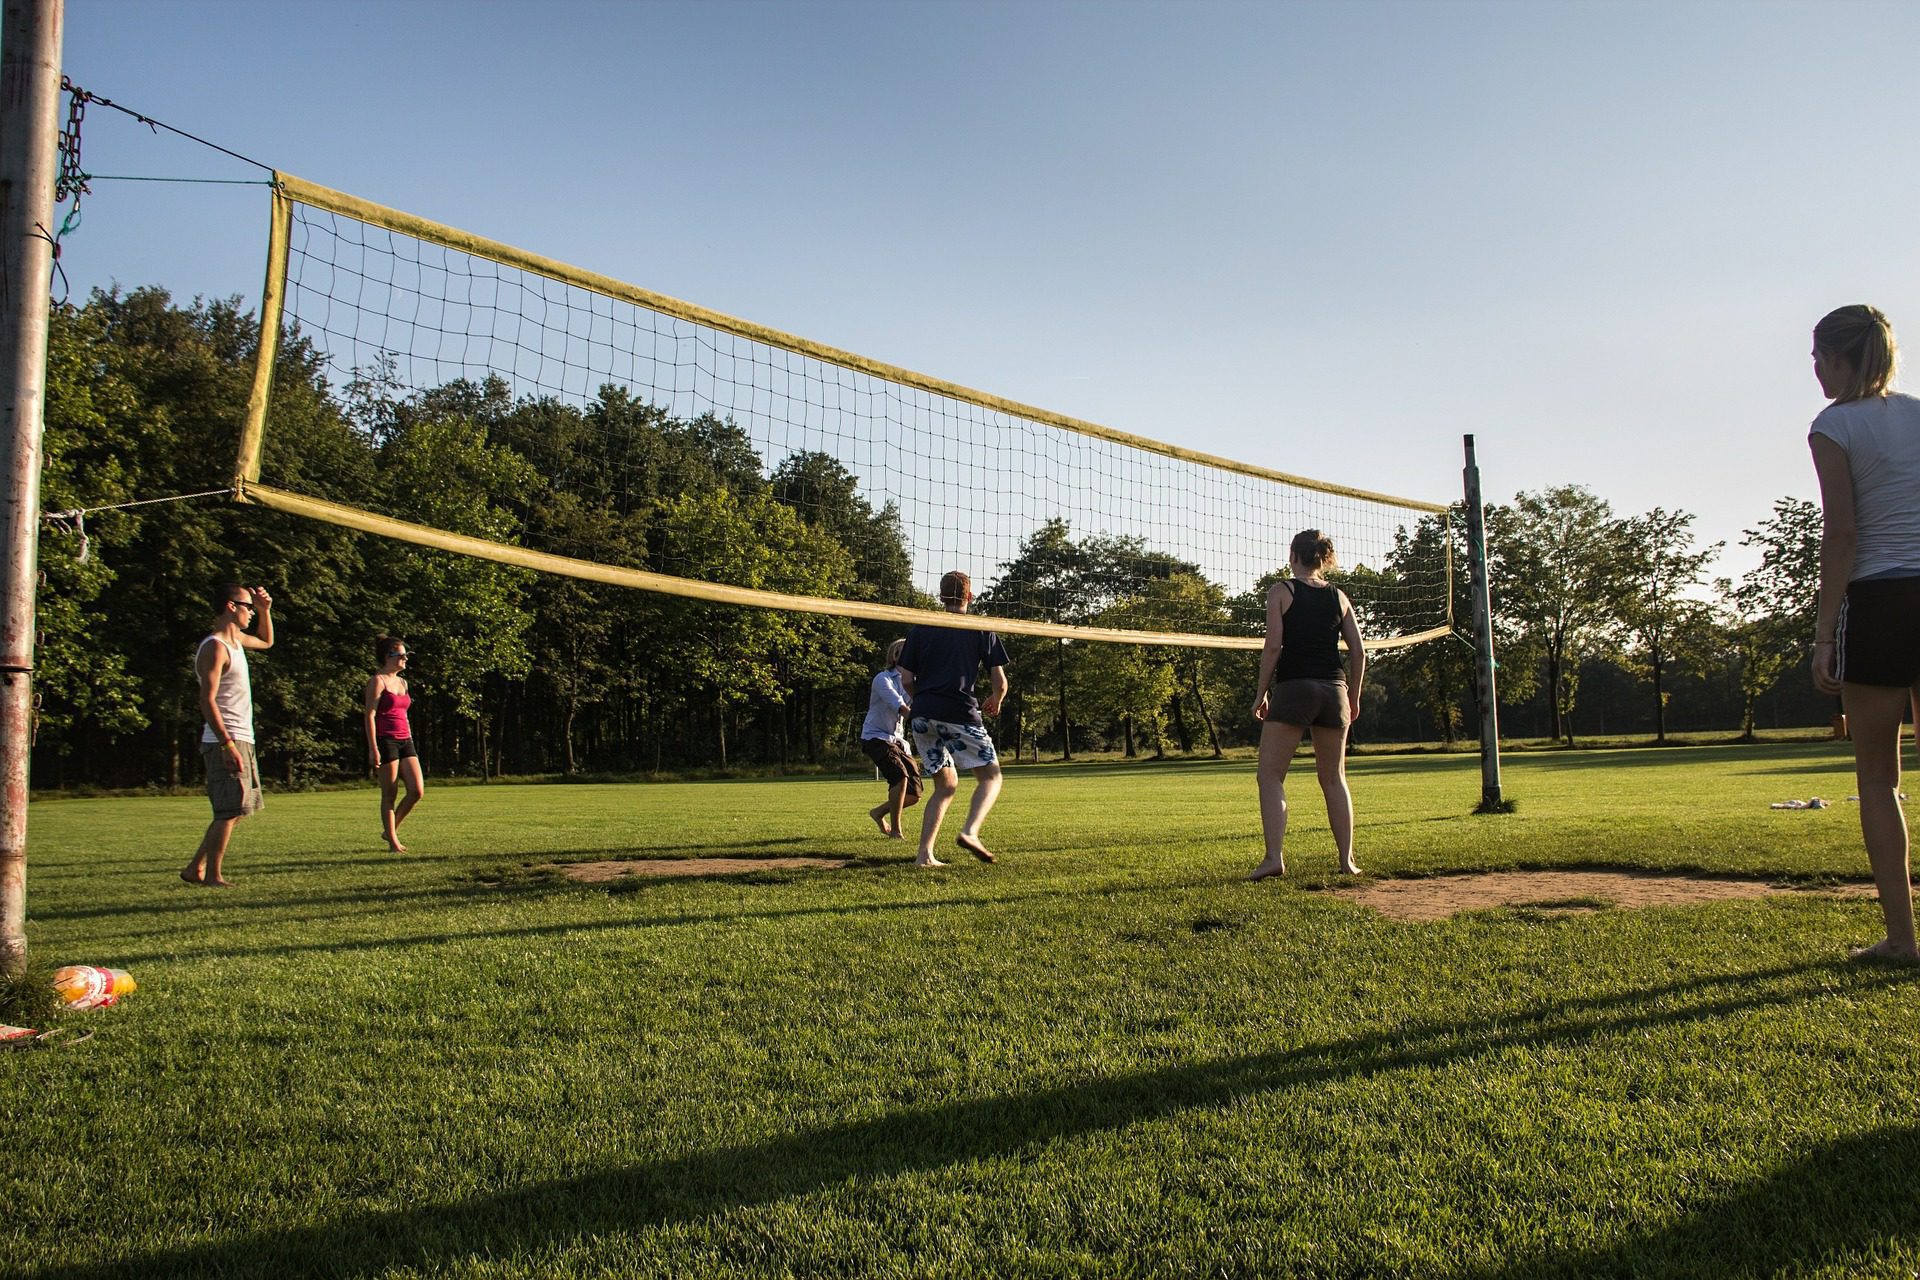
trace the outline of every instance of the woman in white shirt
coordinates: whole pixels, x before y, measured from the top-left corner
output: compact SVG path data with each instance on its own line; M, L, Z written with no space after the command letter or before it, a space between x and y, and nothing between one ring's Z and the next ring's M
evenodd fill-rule
M1815 376L1832 404L1815 418L1808 436L1820 484L1824 519L1813 667L1815 685L1841 697L1854 748L1862 830L1886 923L1885 939L1852 952L1856 959L1909 963L1920 961L1916 947L1906 822L1899 795L1901 726L1908 706L1920 693L1920 399L1889 391L1897 350L1887 317L1871 306L1857 305L1836 309L1816 325L1812 352Z

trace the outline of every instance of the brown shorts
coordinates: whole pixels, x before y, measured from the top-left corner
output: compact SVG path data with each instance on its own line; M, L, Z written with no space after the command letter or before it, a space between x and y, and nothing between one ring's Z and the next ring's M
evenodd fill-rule
M227 749L219 743L202 743L201 751L207 774L207 789L215 819L240 818L258 812L264 805L253 744L235 739L235 745L239 750L243 768L237 773L228 768Z
M1348 689L1344 681L1327 681L1307 679L1292 679L1279 682L1271 688L1267 722L1301 726L1346 729L1350 722Z
M906 796L910 803L920 795L921 785L918 768L913 758L897 740L889 738L877 739L862 739L862 750L874 764L890 787L904 780L906 784Z

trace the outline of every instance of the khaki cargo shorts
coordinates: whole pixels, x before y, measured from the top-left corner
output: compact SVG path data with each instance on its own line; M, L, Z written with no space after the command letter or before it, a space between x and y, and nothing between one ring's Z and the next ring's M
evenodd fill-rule
M207 789L215 819L241 818L258 812L264 805L253 744L235 739L235 745L239 750L242 767L238 774L229 768L226 747L217 743L202 743L201 752L207 772Z

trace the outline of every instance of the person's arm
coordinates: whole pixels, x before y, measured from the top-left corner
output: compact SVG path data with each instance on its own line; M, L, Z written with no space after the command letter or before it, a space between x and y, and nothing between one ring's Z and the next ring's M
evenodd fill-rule
M256 586L250 589L255 606L255 627L258 634L253 636L242 631L238 641L242 647L255 650L271 649L274 642L274 625L271 611L272 600L265 588Z
M914 673L903 667L896 667L904 694L910 702L915 692L916 685Z
M1264 721L1267 715L1269 699L1269 688L1283 644L1283 617L1292 600L1292 590L1283 582L1276 582L1270 588L1267 599L1267 632L1261 655L1253 714L1255 720Z
M1358 721L1361 703L1361 693L1366 673L1367 659L1364 641L1350 602L1342 591L1339 597L1342 609L1341 630L1350 655L1350 670L1348 686L1350 721Z
M1834 675L1836 663L1835 642L1840 609L1854 566L1857 547L1857 524L1849 462L1845 449L1828 436L1816 432L1809 438L1820 488L1823 522L1820 552L1820 576L1812 669L1814 683L1823 693L1840 694L1842 682Z
M370 679L365 687L363 699L364 723L369 754L370 768L377 768L379 764L376 721L377 717L378 698L380 692L379 681L376 677Z
M997 716L1005 696L1009 688L1009 682L1004 666L994 666L989 669L989 680L990 690L989 695L982 705L983 712L989 716Z
M220 681L228 665L225 647L220 643L207 644L203 642L195 663L199 686L199 705L204 721L211 729L222 750L223 764L231 772L238 774L242 768L239 748L227 729L217 704L216 696Z

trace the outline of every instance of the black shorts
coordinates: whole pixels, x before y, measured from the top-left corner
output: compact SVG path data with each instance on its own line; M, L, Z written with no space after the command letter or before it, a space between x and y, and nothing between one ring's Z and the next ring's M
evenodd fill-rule
M1865 685L1910 688L1920 681L1920 577L1900 577L1851 582L1843 600L1836 635L1837 675L1842 681Z
M413 741L410 737L403 738L378 737L377 743L381 764L396 762L403 759L416 758L418 754Z
M913 758L897 740L888 738L878 739L862 739L862 750L874 764L890 787L904 780L906 784L906 795L909 800L919 797L921 789L919 771Z

